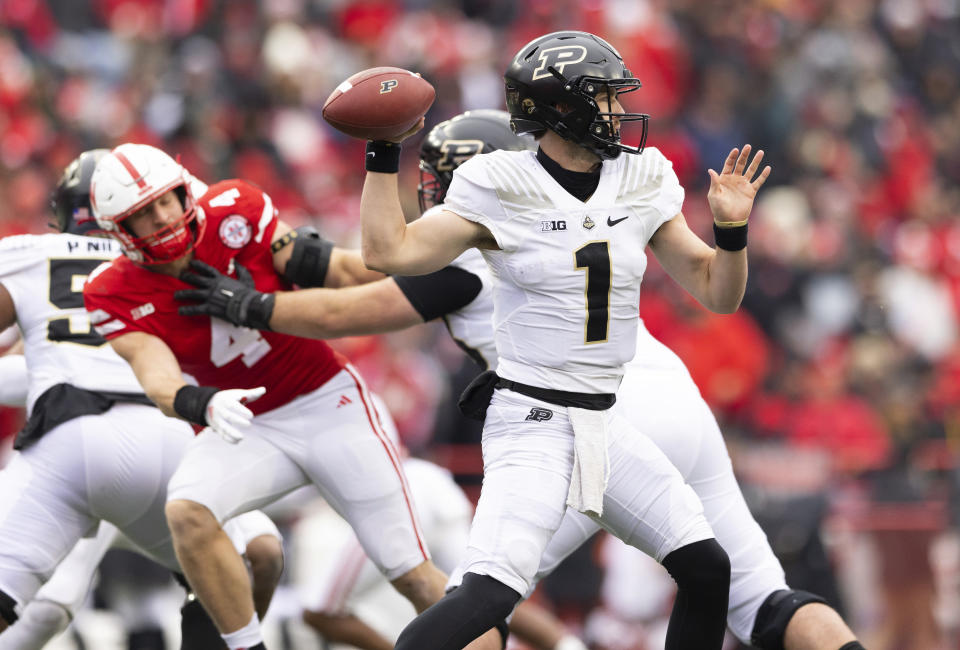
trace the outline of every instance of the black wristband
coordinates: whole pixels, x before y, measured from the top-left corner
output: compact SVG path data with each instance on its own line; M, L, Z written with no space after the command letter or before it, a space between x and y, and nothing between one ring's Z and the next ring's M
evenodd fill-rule
M399 167L400 154L402 148L400 144L382 140L368 141L366 146L365 167L367 171L382 173L398 173Z
M255 329L268 331L271 330L269 323L275 304L275 295L271 293L256 293L247 305L243 318L244 326Z
M721 228L715 222L713 228L717 247L724 250L734 252L744 249L747 245L747 234L748 228L747 224L731 228Z
M210 400L219 389L214 387L186 385L178 390L175 396L173 407L176 414L188 421L201 426L207 426L205 411Z

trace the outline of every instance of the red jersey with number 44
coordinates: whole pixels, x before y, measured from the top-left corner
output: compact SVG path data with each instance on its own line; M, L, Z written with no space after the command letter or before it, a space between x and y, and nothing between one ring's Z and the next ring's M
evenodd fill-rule
M324 342L234 326L225 321L207 316L180 316L177 310L180 305L173 297L175 291L192 287L177 278L148 270L121 255L109 263L105 263L91 273L84 287L84 301L96 330L108 340L135 331L150 333L164 340L179 361L182 371L191 375L201 384L221 389L266 387L266 394L248 405L254 413L266 412L318 388L343 368L347 361ZM257 289L263 292L290 290L292 285L275 272L270 244L278 222L276 211L269 196L257 187L240 180L229 180L212 185L197 203L206 220L205 231L194 252L194 257L235 278L234 264L240 264L250 271Z

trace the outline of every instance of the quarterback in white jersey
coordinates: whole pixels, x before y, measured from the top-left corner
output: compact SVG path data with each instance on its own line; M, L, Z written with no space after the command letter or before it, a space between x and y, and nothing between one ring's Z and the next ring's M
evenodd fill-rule
M55 570L74 578L57 580L40 595L68 610L86 590L93 572L108 544L90 541L80 542L98 550L73 552L66 567L56 568L78 541L94 534L101 519L116 525L147 556L175 572L180 571L163 512L166 485L194 432L184 422L164 416L147 400L128 365L90 327L81 292L86 277L96 266L119 255L119 246L110 240L69 233L89 229L81 209L88 199L89 180L98 152L87 152L68 167L55 195L57 208L70 208L57 218L62 234L12 236L0 242L0 328L16 322L23 335L27 376L14 379L27 382L27 423L14 444L19 451L0 473L0 491L5 497L0 509L0 632L15 621ZM256 538L271 537L259 558L277 568L269 593L279 577L280 535L270 520L258 512L230 524L231 538L241 550Z
M720 648L724 633L730 577L729 558L714 538L695 494L652 442L611 409L625 362L631 358L636 337L636 301L645 264L643 248L649 243L669 272L707 307L724 313L738 308L746 280L745 223L769 168L757 175L762 152L750 160L749 147L731 151L720 174L711 172L710 204L719 230L717 249L710 248L687 228L680 211L683 196L669 163L659 154L621 144L619 127L628 121L646 123L646 115L625 112L617 96L640 87L615 49L604 40L584 32L557 32L534 40L519 51L505 74L506 99L515 131L539 136L539 152L497 152L472 158L456 171L442 210L406 225L397 190L399 144L423 123L387 142L368 142L361 213L364 262L372 268L391 273L420 274L440 269L472 246L481 249L494 277L494 322L499 363L497 372L474 384L463 401L465 410L483 417L484 482L471 532L461 586L411 623L398 640L396 648L459 648L508 614L534 579L543 551L560 524L568 504L598 520L608 530L662 562L679 585L667 636L667 648Z
M787 590L783 572L764 535L749 512L738 488L718 425L679 357L651 336L640 321L633 359L624 366L624 378L617 392L620 398L614 408L655 442L702 499L708 520L731 559L732 571L728 625L740 640L765 648L835 648L854 638L839 616L815 595ZM426 276L395 277L368 285L335 291L316 289L265 296L250 287L230 286L231 301L273 302L269 327L288 334L319 337L398 329L441 317L454 339L482 369L498 366L491 319L493 308L492 277L479 251L470 249L443 270ZM469 157L482 152L530 149L529 142L510 131L509 115L501 111L470 111L433 128L421 145L420 206L425 212L438 209L456 168ZM549 573L564 558L600 529L598 522L570 508L546 551L536 578ZM216 315L224 319L238 312L221 306ZM365 303L379 306L378 310L364 309ZM236 320L234 325L251 326L250 322Z

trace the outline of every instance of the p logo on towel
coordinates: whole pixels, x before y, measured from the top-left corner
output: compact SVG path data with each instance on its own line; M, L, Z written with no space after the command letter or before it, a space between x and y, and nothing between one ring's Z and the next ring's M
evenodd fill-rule
M524 420L531 421L541 422L549 420L553 417L553 412L552 410L536 407L532 407L530 412Z

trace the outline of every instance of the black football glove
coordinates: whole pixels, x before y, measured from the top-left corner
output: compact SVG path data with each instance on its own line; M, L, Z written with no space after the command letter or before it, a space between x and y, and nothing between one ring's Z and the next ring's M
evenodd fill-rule
M180 280L199 288L181 290L174 292L174 298L179 301L195 301L200 304L183 305L178 308L179 314L184 316L205 315L222 319L238 326L264 330L269 330L269 321L274 308L275 298L273 294L259 292L255 289L251 274L240 264L235 264L238 280L221 273L210 265L198 260L191 260L189 271L185 271L180 275Z

